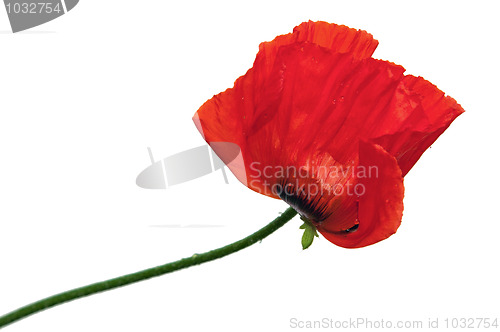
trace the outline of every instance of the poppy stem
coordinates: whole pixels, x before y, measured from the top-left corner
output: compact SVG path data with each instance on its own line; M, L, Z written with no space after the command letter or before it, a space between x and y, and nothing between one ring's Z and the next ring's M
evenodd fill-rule
M252 245L268 236L291 220L297 213L294 209L290 207L278 217L264 227L247 237L225 246L201 254L197 254L169 263L111 279L91 284L54 295L19 308L5 315L0 317L0 328L22 319L36 313L55 306L77 299L141 281L214 260L236 252Z

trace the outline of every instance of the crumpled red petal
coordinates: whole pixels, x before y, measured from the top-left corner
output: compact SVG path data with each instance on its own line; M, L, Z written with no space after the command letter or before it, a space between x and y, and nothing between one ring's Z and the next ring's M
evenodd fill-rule
M336 54L350 54L351 58L358 60L370 58L378 45L378 41L373 38L373 36L365 31L353 29L343 25L338 25L320 21L316 22L308 21L296 26L291 34L281 35L277 37L271 42L264 42L259 45L259 52L256 57L254 68L258 66L261 73L262 79L258 80L258 83L262 83L269 75L274 65L276 56L282 46L305 42L314 44L327 49Z
M361 141L359 147L359 166L368 169L373 166L377 173L363 178L359 178L357 182L363 192L359 199L358 206L341 206L340 211L334 211L330 218L334 219L331 223L325 222L319 224L318 230L326 239L339 246L347 248L355 248L370 245L385 239L396 232L401 222L403 210L403 202L404 190L402 173L395 158L380 146L375 144ZM357 227L354 231L350 232L333 229L337 216L340 212L346 215L345 208L357 210L356 219L351 221L353 226L356 222Z
M403 113L404 121L395 132L382 132L373 140L385 148L397 159L404 177L422 155L434 142L464 110L453 98L447 96L433 84L420 77L416 77L409 75L402 79L394 97L394 101L388 111L396 117ZM379 128L385 128L383 123Z

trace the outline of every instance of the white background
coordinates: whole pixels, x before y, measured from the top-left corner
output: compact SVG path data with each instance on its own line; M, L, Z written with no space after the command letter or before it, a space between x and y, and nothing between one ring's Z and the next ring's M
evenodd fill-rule
M304 321L321 319L424 320L439 318L443 326L445 317L500 318L499 253L500 241L498 153L500 110L497 102L499 69L498 20L494 2L300 1L98 1L82 0L73 10L58 19L22 33L12 34L4 8L0 8L0 255L0 314L57 292L164 263L227 244L261 228L286 208L285 203L261 196L243 186L230 174L228 186L219 172L164 190L146 190L135 186L136 175L149 165L148 145L157 159L205 144L190 118L203 102L228 87L251 66L260 43L290 31L305 20L323 20L369 31L381 43L373 56L403 65L408 73L425 77L459 102L466 110L425 154L405 179L405 208L402 226L395 236L368 248L349 250L337 247L320 237L307 251L301 251L298 217L259 244L224 259L56 307L9 326L5 331L289 331L291 317ZM222 225L218 227L188 228L190 224ZM155 227L178 224L182 227Z

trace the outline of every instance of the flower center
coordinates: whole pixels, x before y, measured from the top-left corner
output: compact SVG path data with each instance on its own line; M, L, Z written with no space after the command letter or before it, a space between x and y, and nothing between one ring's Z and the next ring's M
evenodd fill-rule
M280 198L291 206L302 216L313 222L321 222L326 219L327 219L330 214L328 210L328 202L331 197L327 194L323 193L320 183L317 181L302 181L299 183L298 179L291 180L287 179L282 179L277 187L275 187L276 193Z

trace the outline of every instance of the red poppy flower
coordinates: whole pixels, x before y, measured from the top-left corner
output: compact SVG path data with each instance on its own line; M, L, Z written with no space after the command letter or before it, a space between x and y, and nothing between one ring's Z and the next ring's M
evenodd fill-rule
M245 75L237 79L233 87L205 102L196 113L193 119L199 131L240 181L254 191L272 197L282 199L294 208L328 240L340 246L350 248L368 246L394 234L401 223L404 191L403 178L425 151L463 111L456 101L422 78L403 74L406 69L393 63L370 58L379 42L366 32L324 22L306 22L294 28L293 33L279 36L272 41L261 44L253 66ZM229 142L238 144L242 154L234 160L221 144L215 142Z

